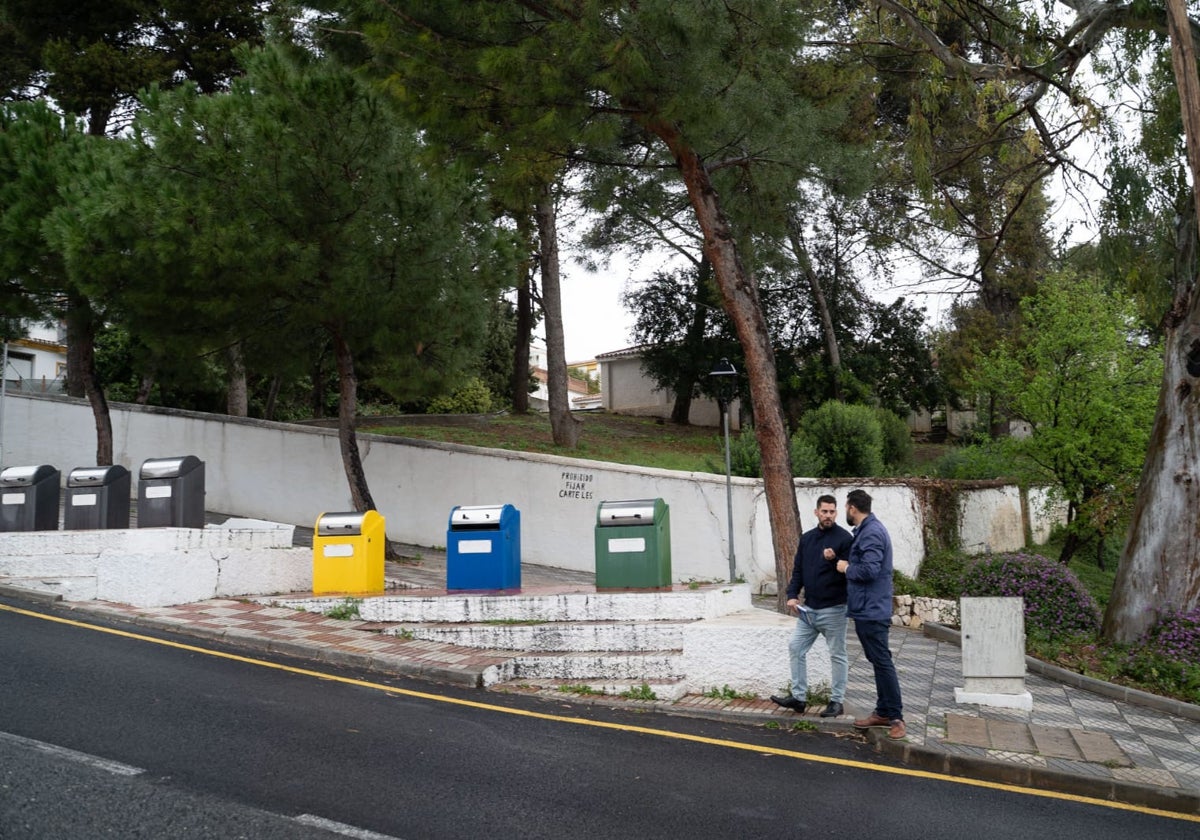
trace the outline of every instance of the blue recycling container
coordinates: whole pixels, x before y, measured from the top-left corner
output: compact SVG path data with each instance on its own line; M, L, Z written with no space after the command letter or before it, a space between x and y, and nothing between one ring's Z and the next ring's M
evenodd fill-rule
M520 560L520 512L511 504L500 505L456 506L451 510L447 535L447 590L502 590L519 589L521 583Z

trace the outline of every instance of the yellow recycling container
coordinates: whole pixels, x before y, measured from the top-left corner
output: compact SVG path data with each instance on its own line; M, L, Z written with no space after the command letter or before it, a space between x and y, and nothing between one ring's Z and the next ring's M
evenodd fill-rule
M318 517L313 536L313 590L316 594L333 592L348 593L383 592L384 585L385 518L376 511L370 510L364 512L324 513Z

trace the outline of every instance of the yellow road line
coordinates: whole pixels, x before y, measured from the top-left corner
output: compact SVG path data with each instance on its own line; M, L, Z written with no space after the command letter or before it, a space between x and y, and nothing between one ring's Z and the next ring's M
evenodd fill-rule
M372 689L395 695L537 719L647 735L763 754L780 756L815 763L1002 791L1028 796L1055 799L1200 823L1200 816L1070 794L960 777L943 775L927 771L884 766L858 761L684 733L679 733L647 727L593 720L514 708L385 685L214 650L0 604L1 611L158 645L309 677Z

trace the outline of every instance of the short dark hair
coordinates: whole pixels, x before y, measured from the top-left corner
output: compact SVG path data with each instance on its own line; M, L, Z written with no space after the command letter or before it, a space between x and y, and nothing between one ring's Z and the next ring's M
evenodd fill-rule
M856 489L847 494L846 502L853 506L862 513L867 514L871 513L872 497L861 489Z
M831 504L837 506L836 498L830 494L821 494L816 501L816 507L819 508L824 504Z

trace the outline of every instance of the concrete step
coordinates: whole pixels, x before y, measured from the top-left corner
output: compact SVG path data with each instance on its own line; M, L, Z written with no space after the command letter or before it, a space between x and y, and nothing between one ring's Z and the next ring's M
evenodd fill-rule
M713 618L751 609L750 589L746 584L706 584L691 588L679 588L668 591L605 592L581 591L545 594L527 593L500 594L455 592L422 595L398 593L363 597L359 606L360 616L366 621L396 623L469 623L534 621L553 622L598 621L690 621ZM344 601L344 596L315 597L294 595L262 597L254 600L280 606L322 612Z
M633 651L681 650L683 646L684 623L655 621L642 623L624 622L570 622L439 624L396 624L385 626L382 633L479 649L533 652Z
M602 695L612 697L627 696L630 700L650 699L654 701L675 702L687 694L687 687L684 680L676 679L648 681L636 679L614 680L579 680L569 681L527 678L496 684L493 690L547 694L584 699L588 697ZM653 694L653 698L643 698L647 691Z
M644 652L582 652L555 654L521 654L495 667L494 682L546 679L571 682L586 681L634 680L640 682L656 682L680 679L685 676L680 669L680 652Z

